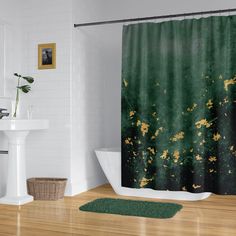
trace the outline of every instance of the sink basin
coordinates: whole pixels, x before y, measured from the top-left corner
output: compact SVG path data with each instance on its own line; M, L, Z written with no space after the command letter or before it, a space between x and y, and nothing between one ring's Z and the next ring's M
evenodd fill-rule
M47 129L49 125L48 120L25 120L3 119L1 120L0 121L0 131L17 131L23 130L27 131L34 130Z
M24 120L2 119L0 122L0 131L4 132L8 139L8 171L7 182L6 195L2 198L0 198L0 204L21 205L33 201L33 197L27 194L25 166L25 140L28 134L33 131L39 130L48 129L49 125L48 120Z

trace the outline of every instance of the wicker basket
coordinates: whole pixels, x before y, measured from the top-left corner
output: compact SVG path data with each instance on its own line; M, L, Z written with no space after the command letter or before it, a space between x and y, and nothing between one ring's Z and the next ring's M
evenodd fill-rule
M56 200L61 199L64 197L64 193L66 185L67 179L63 178L31 178L27 180L27 182L28 194L33 196L34 198L34 200Z

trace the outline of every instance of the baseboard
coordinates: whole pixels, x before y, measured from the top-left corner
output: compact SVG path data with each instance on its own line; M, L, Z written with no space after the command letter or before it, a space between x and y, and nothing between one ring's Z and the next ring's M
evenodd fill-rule
M65 192L65 196L73 196L89 190L90 189L91 189L109 182L107 180L105 177L99 178L94 177L85 180L83 179L79 181L71 183L72 182L68 182L67 185Z

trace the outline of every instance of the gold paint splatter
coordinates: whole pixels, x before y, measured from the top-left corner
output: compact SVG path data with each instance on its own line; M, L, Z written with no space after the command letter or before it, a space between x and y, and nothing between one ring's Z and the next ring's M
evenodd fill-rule
M190 150L191 154L193 152L193 148L191 148Z
M182 191L187 191L186 187L184 185L182 188Z
M202 128L200 127L205 126L207 128L208 128L213 124L211 123L207 123L209 122L205 119L203 119L201 120L196 122L195 124L197 128Z
M229 102L228 97L225 97L224 100L224 104L228 103Z
M234 146L230 146L229 150L230 148L230 151L232 151L234 150Z
M144 177L140 180L140 186L141 188L145 186L151 181L152 181L152 177L151 179L148 179Z
M136 126L140 126L141 125L141 121L139 120L137 120Z
M180 131L182 132L180 132L176 134L171 138L169 139L173 142L175 142L184 138L184 132Z
M232 153L235 157L236 155L236 151L233 151Z
M232 78L234 79L226 80L224 80L224 88L227 92L228 90L228 86L230 85L234 85L236 82L236 77Z
M141 144L141 142L142 141L138 140L138 144Z
M202 134L202 132L198 132L198 134L196 135L201 136Z
M230 174L233 172L230 170L227 172Z
M200 143L201 146L207 142L203 139Z
M211 109L213 106L213 104L212 99L209 99L207 103L206 102L206 106L209 108L207 109Z
M153 160L148 160L148 163L151 164Z
M149 132L148 131L150 125L146 124L148 123L142 122L141 127L141 131L143 136L146 136L144 135Z
M148 147L147 150L149 150L151 154L153 154L154 156L155 152L154 148Z
M195 103L191 106L193 107L188 107L187 110L188 112L192 112L197 106L197 104Z
M136 156L137 156L137 153L133 151L133 155Z
M215 156L211 156L207 159L211 162L213 162L217 161L217 158Z
M160 129L156 130L155 134L156 138L159 134L159 130Z
M159 127L159 128L160 129L156 130L155 134L156 138L157 136L160 134L158 133L163 131L163 127Z
M214 172L214 169L209 169L210 174L211 173Z
M127 138L126 140L125 138L125 144L129 145L133 145L133 141L132 143L131 138Z
M152 115L154 117L158 114L155 112L153 112Z
M158 128L155 132L155 134L150 138L153 140L159 135L160 131L163 131L163 127Z
M196 160L198 160L198 161L202 160L202 158L199 154L195 156Z
M124 79L123 78L124 86L127 87L128 86L128 82Z
M166 159L168 155L168 150L164 150L161 156L159 156L163 159Z
M129 114L130 118L132 119L136 112L137 111L130 111Z
M174 162L177 163L179 158L180 158L180 154L178 150L175 150L173 154L174 159L175 158Z
M201 187L201 185L192 184L194 185L191 186L195 189L197 189Z
M212 139L215 141L218 141L221 137L221 135L217 132L218 133L214 134Z

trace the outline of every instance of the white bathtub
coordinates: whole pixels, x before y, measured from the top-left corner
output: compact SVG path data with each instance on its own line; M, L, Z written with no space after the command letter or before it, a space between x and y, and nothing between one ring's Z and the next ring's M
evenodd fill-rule
M97 157L102 168L106 176L114 191L119 195L130 196L150 198L168 199L177 200L181 200L194 201L201 200L205 199L211 195L211 192L197 193L193 193L182 191L162 191L145 188L141 189L129 188L121 186L121 152L119 148L106 148L100 149L95 150Z

